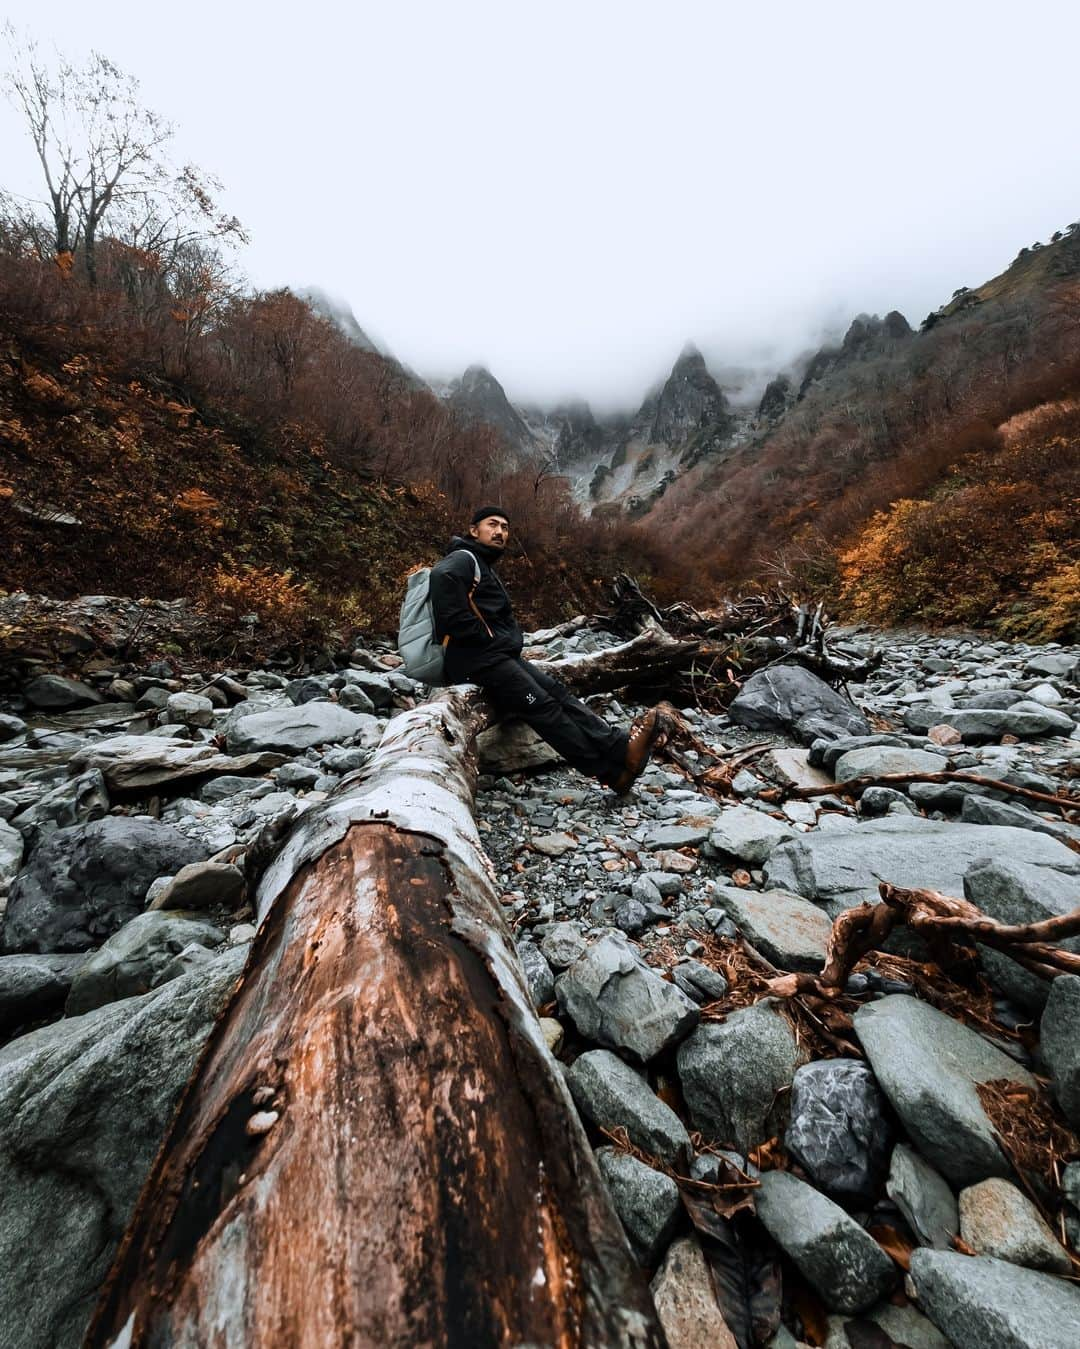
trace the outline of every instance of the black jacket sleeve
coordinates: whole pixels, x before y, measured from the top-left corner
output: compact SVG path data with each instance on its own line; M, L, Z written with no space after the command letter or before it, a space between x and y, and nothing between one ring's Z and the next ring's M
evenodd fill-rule
M463 550L446 557L432 569L429 580L429 591L435 620L436 636L440 640L449 635L451 642L473 647L488 646L492 640L492 633L469 604L469 593L474 584L475 572L471 555Z

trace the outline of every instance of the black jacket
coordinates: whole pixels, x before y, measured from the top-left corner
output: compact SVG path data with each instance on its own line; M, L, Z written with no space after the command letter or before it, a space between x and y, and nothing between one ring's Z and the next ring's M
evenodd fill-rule
M448 673L463 672L498 656L518 657L523 647L522 632L514 617L510 598L492 568L503 554L472 539L455 536L447 553L431 570L429 586L438 641L450 637L445 651ZM475 570L469 552L479 561L480 580L468 601L475 579Z

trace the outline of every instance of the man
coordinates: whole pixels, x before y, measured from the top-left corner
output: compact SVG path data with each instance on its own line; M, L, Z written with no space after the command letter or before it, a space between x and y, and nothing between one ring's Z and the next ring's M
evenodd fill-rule
M627 731L609 725L555 679L521 657L523 638L508 595L494 570L505 551L509 536L508 516L500 506L483 506L474 513L467 536L455 536L447 553L431 570L429 588L438 639L444 643L446 682L480 684L500 712L523 720L579 771L594 778L624 794L644 768L658 736L666 729L656 708L649 710ZM480 576L477 582L473 558L478 560Z

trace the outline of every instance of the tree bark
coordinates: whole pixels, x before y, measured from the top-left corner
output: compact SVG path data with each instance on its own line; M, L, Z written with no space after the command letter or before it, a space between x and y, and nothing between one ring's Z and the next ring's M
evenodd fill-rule
M260 930L245 974L214 1032L143 1192L88 1331L87 1346L397 1346L576 1346L660 1349L664 1342L646 1286L607 1199L589 1145L535 1016L472 815L477 735L494 715L475 689L453 689L391 721L371 763L302 820L264 876L257 895ZM581 685L625 678L636 660L644 667L666 644L649 634L585 662L550 667Z

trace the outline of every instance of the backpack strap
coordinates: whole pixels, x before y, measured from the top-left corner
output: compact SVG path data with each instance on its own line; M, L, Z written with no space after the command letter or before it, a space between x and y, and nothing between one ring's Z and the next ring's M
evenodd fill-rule
M458 549L459 552L467 553L473 562L474 578L472 586L469 590L467 595L468 603L475 615L482 624L490 637L494 636L490 627L476 605L473 596L482 578L479 561L475 554L470 549Z

